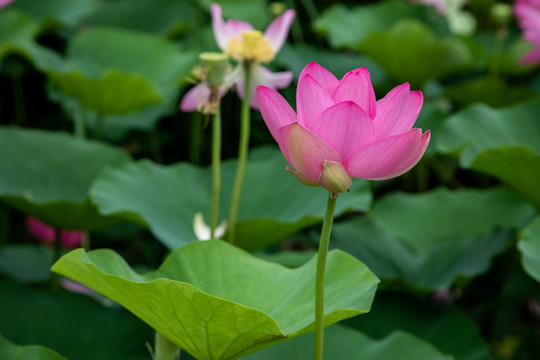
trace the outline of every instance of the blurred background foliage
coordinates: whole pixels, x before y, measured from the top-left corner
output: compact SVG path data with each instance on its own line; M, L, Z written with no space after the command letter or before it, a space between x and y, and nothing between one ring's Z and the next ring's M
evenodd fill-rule
M433 131L427 154L413 170L398 179L370 183L356 179L350 193L340 196L331 244L362 260L382 280L371 313L328 329L327 357L345 359L380 359L531 360L540 358L540 217L540 72L538 66L520 64L520 59L532 46L523 40L512 14L512 1L470 0L459 13L444 16L431 7L399 0L371 1L286 0L280 4L263 0L221 0L224 17L246 20L261 30L286 8L295 8L297 16L287 42L271 66L272 70L291 70L296 78L307 63L315 60L339 78L351 69L367 66L378 98L405 81L424 93L424 105L416 126ZM192 227L194 213L201 211L208 220L210 191L210 131L207 117L178 111L179 98L191 87L190 74L200 51L216 50L210 23L210 0L17 0L0 11L0 321L0 358L87 359L150 359L145 343L153 341L153 330L116 304L50 286L50 268L55 250L38 244L27 231L24 218L30 214L58 228L90 231L91 248L113 248L140 271L157 268L168 252L196 239ZM321 189L305 188L283 170L285 163L258 112L253 112L250 154L238 224L238 245L265 259L294 268L308 260L316 247L325 198ZM221 214L226 214L237 152L240 105L234 93L223 98L223 189ZM303 336L247 357L254 359L297 359L310 350L311 335ZM295 84L281 92L291 104L295 104Z

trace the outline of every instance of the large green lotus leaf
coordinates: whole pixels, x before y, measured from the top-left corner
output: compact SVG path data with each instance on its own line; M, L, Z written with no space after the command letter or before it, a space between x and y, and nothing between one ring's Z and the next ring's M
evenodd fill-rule
M70 71L60 72L50 72L51 80L59 86L61 90L79 99L82 104L101 115L116 115L136 111L151 104L168 101L176 95L179 85L189 73L195 61L195 54L190 51L182 51L175 45L158 36L136 31L102 27L95 27L76 35L68 47L68 56L71 66ZM115 107L116 101L121 103Z
M445 35L449 35L449 30L447 26L446 21L443 17L437 15L431 7L415 6L402 1L385 1L369 5L361 5L350 10L342 4L338 4L328 7L314 23L314 30L319 33L327 36L331 46L337 48L346 47L350 49L357 49L358 45L364 41L368 36L375 32L383 31L389 28L398 21L407 18L418 19L428 23L438 34Z
M385 31L373 33L364 40L359 47L362 53L374 60L393 77L400 81L408 81L420 85L431 79L437 79L468 68L473 64L473 57L470 50L463 41L456 37L438 38L428 26L416 20L401 20Z
M406 332L397 331L380 340L374 340L354 329L336 324L326 329L324 335L324 356L329 359L352 360L396 360L416 360L420 359L439 360L454 360L451 356L444 355L430 344ZM273 360L277 359L298 360L304 360L312 357L314 339L313 334L306 334L245 357L246 360Z
M120 142L124 138L126 134L133 130L148 131L154 128L161 118L178 111L178 103L176 99L167 102L149 106L139 111L125 114L105 116L101 120L100 116L93 111L83 108L77 99L67 95L53 87L49 87L49 97L61 105L64 111L70 115L70 119L73 123L78 116L83 116L86 130L91 134L94 134L97 126L101 126L101 138L113 142ZM111 107L118 106L107 98L105 101L109 101ZM101 125L98 123L102 120Z
M64 66L62 59L54 52L38 44L34 40L38 32L38 26L29 16L17 10L9 8L0 11L0 60L8 54L17 54L26 58L36 66L39 70L56 69L62 69Z
M313 330L314 292L316 257L300 268L290 269L261 260L237 248L219 240L194 242L174 251L156 272L139 275L132 270L119 255L109 250L97 250L86 253L81 248L62 257L51 270L87 285L121 304L169 339L198 359L233 359L293 337ZM325 326L330 325L341 320L369 311L375 292L378 280L363 264L342 251L331 251L328 257L325 285Z
M10 342L6 339L0 333L0 358L4 359L17 360L24 360L28 359L39 360L65 360L67 359L52 350L41 346L35 345L19 346L14 344Z
M415 287L434 290L448 288L457 277L471 277L486 271L490 265L491 258L502 251L513 238L513 233L508 228L519 228L528 222L535 214L534 209L511 193L500 189L483 191L477 190L466 190L452 191L444 189L439 189L431 192L417 195L396 193L387 196L376 203L369 217L355 219L338 223L334 227L331 245L347 251L368 265L377 276L390 279L402 279Z
M117 168L104 171L91 190L91 197L105 215L117 214L133 220L143 219L157 238L169 248L174 249L195 239L193 228L194 215L198 212L203 213L207 223L209 218L211 193L211 168L204 169L185 163L168 166L158 165L146 160ZM246 169L239 210L236 239L236 245L251 250L263 248L322 220L328 194L321 188L308 187L300 183L285 170L286 163L280 152L273 150L264 157L248 161ZM348 210L367 210L370 204L371 196L365 181L355 180L350 193L342 194L337 203L336 213L339 215ZM220 215L222 219L227 219L230 199L236 172L236 161L227 161L222 164Z
M0 247L0 272L20 281L29 282L40 282L49 280L51 275L49 269L53 261L53 250L48 247L37 245L8 245Z
M69 359L86 360L106 359L125 360L146 360L151 357L144 343L153 343L154 331L134 316L117 307L111 308L105 307L89 296L71 293L61 289L56 292L31 290L23 285L5 281L0 281L1 304L0 309L0 332L9 340L20 345L38 344L53 349ZM13 358L0 356L1 360ZM34 357L27 357L23 359L34 359Z
M476 104L457 113L448 119L447 124L443 128L438 147L440 152L447 153L460 152L461 165L469 167L478 153L484 150L506 146L526 146L536 154L540 156L540 143L537 139L540 135L540 122L537 121L540 110L540 99L502 109L496 109L483 104Z
M197 18L196 9L191 2L186 1L168 0L118 0L120 1L107 2L96 12L89 17L85 19L85 23L92 26L111 26L143 31L154 32L162 34L168 34L174 31L178 31L187 30Z
M467 189L452 191L445 188L440 188L430 192L419 194L410 194L398 192L389 195L378 201L372 209L371 216L377 224L395 236L402 238L408 246L420 253L428 252L433 247L438 245L437 240L444 238L465 236L469 235L476 236L489 234L498 227L521 227L534 216L535 210L529 205L511 193L502 189L479 190Z
M3 49L8 42L19 42L32 41L38 32L38 25L27 15L19 11L11 9L4 9L0 14L0 50L2 50L1 55L3 53Z
M73 27L79 24L80 20L87 16L96 10L102 3L98 0L48 0L44 1L24 0L17 0L10 6L19 9L30 15L36 20L40 22L51 22Z
M85 108L94 110L101 115L119 115L139 110L151 105L161 102L161 98L152 83L137 74L126 74L116 70L108 70L97 78L89 78L78 72L62 73L53 72L49 74L51 80L56 84L68 95L78 98L80 102Z
M192 52L183 52L175 45L158 36L141 32L105 27L95 27L79 34L72 40L67 52L77 68L90 77L94 77L99 75L109 68L115 68L130 73L136 73L152 81L163 94L167 94L181 83L189 72L197 56Z
M540 173L536 170L540 168L540 156L532 151L526 146L509 146L492 149L487 149L478 154L472 163L471 168L494 176L511 186L516 192L521 194L525 199L533 204L540 209L540 178Z
M540 217L538 217L525 228L518 244L518 248L522 255L521 262L526 272L532 277L538 281L540 281Z
M54 226L69 229L80 229L89 230L107 227L119 221L101 216L87 198L90 186L102 169L108 166L116 166L129 161L129 156L122 151L101 143L76 139L66 134L48 132L46 131L5 127L0 129L0 156L3 160L0 164L0 197L20 210L33 215Z
M379 292L371 312L359 318L354 318L344 321L347 325L352 326L374 339L383 339L398 330L410 333L430 343L443 353L450 354L457 360L494 360L490 353L490 348L483 338L474 321L462 312L454 308L442 307L440 303L436 303L430 298L422 300L394 292Z
M540 174L537 170L540 163L540 123L537 115L540 110L540 101L537 99L531 102L503 109L495 109L482 104L475 105L464 110L451 117L443 128L437 146L442 153L459 153L461 166L484 172L495 176L506 182L538 207L540 207L540 189L537 185L540 181Z

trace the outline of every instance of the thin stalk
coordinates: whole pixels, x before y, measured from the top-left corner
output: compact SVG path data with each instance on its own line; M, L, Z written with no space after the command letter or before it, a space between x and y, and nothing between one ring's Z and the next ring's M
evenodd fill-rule
M302 27L299 21L294 21L291 28L291 33L295 43L303 43L304 41L304 36L303 32ZM294 3L294 1L290 0L286 0L285 2L287 7L290 8L294 9L295 8ZM308 13L308 15L311 19L311 15L307 8L306 10Z
M319 17L319 13L315 4L312 0L301 0L301 2L307 14L310 19L311 24L312 23Z
M12 88L14 99L15 109L17 124L22 126L26 124L27 116L26 108L24 100L24 86L23 81L24 71L23 67L20 63L14 62L14 66L12 81Z
M154 359L157 360L170 360L179 359L180 354L180 350L177 345L173 343L168 339L157 331L156 331L155 335L154 352L155 350Z
M85 138L85 130L86 122L85 111L81 104L77 104L74 116L74 133L76 138L83 139Z
M220 173L221 151L221 112L219 104L213 117L212 132L212 171L213 177L212 194L211 215L210 220L211 238L213 240L218 221L219 200L220 190Z
M191 120L191 127L189 156L191 162L195 164L201 164L201 151L202 129L202 116L199 112L195 112Z
M322 360L323 356L324 319L324 280L328 248L337 198L337 194L331 193L330 192L323 224L319 246L316 274L315 301L315 327L314 360Z
M160 147L160 141L158 132L156 128L155 127L150 130L148 134L149 138L149 142L151 151L154 158L157 163L161 163L163 162L163 158L161 154Z
M251 70L251 66L249 63L244 65L244 98L241 107L239 152L238 157L238 163L236 176L232 195L229 216L229 230L228 241L233 245L235 241L235 232L237 215L243 179L248 152L250 133L250 92Z

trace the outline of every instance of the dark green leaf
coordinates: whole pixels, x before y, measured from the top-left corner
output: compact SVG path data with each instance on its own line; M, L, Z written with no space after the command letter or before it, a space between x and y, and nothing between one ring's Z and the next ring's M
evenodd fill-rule
M190 72L195 60L195 54L191 52L182 52L173 44L158 36L129 30L101 27L95 27L77 35L70 43L68 54L72 70L60 72L53 71L49 73L52 81L64 92L79 99L84 106L102 116L134 112L152 104L168 102L175 97L179 86Z
M12 5L12 7L17 8L29 14L36 20L40 22L58 23L65 26L75 27L79 22L79 21L93 12L100 6L100 0L49 0L45 1L23 0L17 0Z
M511 231L495 231L500 228L520 227L532 218L535 213L534 209L511 193L501 190L492 190L486 191L470 190L450 191L443 188L432 192L418 195L395 193L387 196L375 204L370 217L357 219L335 224L331 245L345 250L363 261L381 278L401 278L416 287L436 290L449 287L457 277L472 277L489 269L491 257L500 252L513 238Z
M530 99L536 95L535 92L524 87L512 86L508 84L504 81L498 78L479 78L481 79L470 80L448 87L445 95L458 104L462 106L472 104L478 102L482 102L489 106L496 107L503 107L511 105L515 103Z
M442 352L451 355L457 360L493 360L489 346L483 338L473 320L457 309L448 309L444 311L440 305L429 299L424 301L420 300L394 292L384 293L378 292L371 312L359 318L347 320L347 325L353 326L372 338L381 339L399 330L408 332L430 343Z
M385 1L367 5L363 5L350 9L341 4L337 4L330 7L324 11L320 18L315 21L314 26L315 31L328 37L330 43L334 48L347 47L350 49L357 49L358 45L364 41L367 37L376 32L384 31L393 26L396 22L407 18L420 20L428 22L431 26L438 34L449 35L449 31L444 18L437 15L431 7L415 6L402 1Z
M473 58L469 49L459 38L451 37L439 39L429 27L416 20L401 20L384 32L373 33L364 40L360 46L360 50L367 56L374 60L393 77L402 82L411 82L419 86L423 85L427 80L440 78L471 67L473 63Z
M54 226L69 229L91 230L106 227L118 222L118 220L105 218L99 215L88 199L89 187L101 171L107 166L115 166L129 161L128 154L101 143L76 139L66 134L48 132L44 131L4 127L0 129L0 156L3 160L0 164L0 197L22 211L33 215Z
M540 174L537 170L540 163L540 123L537 118L540 110L540 101L535 100L524 104L502 109L494 109L482 104L475 105L460 112L451 117L441 131L440 140L437 145L440 151L446 153L458 153L462 167L478 170L496 176L508 184L536 206L540 208L540 189L537 185L540 181Z
M538 281L540 281L540 217L529 224L524 230L521 238L518 244L518 247L522 255L521 261L524 268L528 274Z
M197 13L195 7L188 1L166 0L118 0L120 1L107 2L96 12L88 18L86 18L84 22L92 26L111 26L158 33L167 34L176 29L182 29L187 30L190 25L197 20Z
M324 356L329 359L352 360L396 360L416 360L420 359L441 360L454 360L451 356L444 355L427 342L423 341L412 335L401 331L397 331L380 340L374 340L356 330L343 326L335 325L326 329L324 335ZM244 358L251 360L273 360L277 359L298 360L303 360L311 358L314 340L312 334L306 334L256 353Z
M38 68L42 70L46 70L53 69L60 70L64 68L64 64L61 58L54 52L36 43L34 39L38 31L38 26L28 15L11 8L0 11L0 60L8 54L18 54L26 58Z
M53 292L42 292L34 291L17 284L4 281L0 283L0 292L2 296L2 306L0 306L0 332L14 343L21 344L37 344L48 347L57 351L69 359L86 360L106 359L125 360L147 360L151 357L144 343L148 342L153 343L154 332L142 322L126 312L119 309L106 308L88 296L70 293L64 290ZM12 358L0 357L7 360ZM26 359L35 359L28 356Z
M17 280L28 282L36 282L47 281L51 275L49 269L53 262L53 253L52 249L44 246L32 245L9 245L0 248L0 272L8 275Z
M65 360L65 358L52 350L46 348L38 345L18 346L12 343L7 340L0 334L0 358L4 359L15 360L25 360L29 359L36 360Z

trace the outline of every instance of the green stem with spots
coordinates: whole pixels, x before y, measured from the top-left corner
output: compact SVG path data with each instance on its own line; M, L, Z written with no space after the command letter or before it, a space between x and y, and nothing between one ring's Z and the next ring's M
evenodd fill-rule
M218 220L219 203L220 187L221 183L220 178L221 146L221 112L219 104L213 117L212 132L212 171L213 177L212 192L211 215L210 220L211 238L213 239L215 235L215 230L217 226Z

